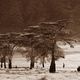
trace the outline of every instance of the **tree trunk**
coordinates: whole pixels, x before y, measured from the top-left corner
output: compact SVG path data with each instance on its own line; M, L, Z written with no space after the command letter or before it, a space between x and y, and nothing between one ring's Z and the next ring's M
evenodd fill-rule
M30 69L34 68L34 66L35 60L32 56L30 64Z
M55 73L56 71L56 67L54 54L55 52L55 48L56 42L55 40L53 45L52 52L52 56L51 63L49 71L51 73Z
M4 68L6 68L6 60L4 56Z
M9 63L8 66L10 70L12 67L12 62L10 58L9 60Z
M49 72L51 73L55 73L56 72L56 68L55 63L54 55L52 55L52 58L50 67Z
M42 57L42 67L44 68L45 57Z
M3 66L3 59L1 57L1 69Z

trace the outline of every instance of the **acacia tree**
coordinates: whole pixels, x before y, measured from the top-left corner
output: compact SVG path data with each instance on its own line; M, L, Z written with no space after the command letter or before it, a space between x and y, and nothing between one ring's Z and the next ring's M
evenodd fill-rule
M26 58L30 58L30 69L34 68L35 59L36 55L36 52L33 46L35 45L33 44L37 43L37 40L35 38L33 33L26 33L22 34L19 38L20 40L20 44L18 45L24 46L28 49L27 50L26 54L22 54L26 56Z
M64 41L71 45L70 41L72 41L71 37L72 39L72 37L69 31L67 32L65 29L66 25L67 27L68 21L66 20L61 20L55 23L45 23L45 22L40 25L44 28L45 26L46 28L44 29L48 29L45 31L47 34L48 38L52 43L51 49L52 53L51 55L52 55L51 63L49 71L51 73L55 73L56 71L55 60L55 56L54 56L56 52L56 45L57 41ZM45 34L44 36L46 36Z
M7 42L9 48L8 53L8 58L9 62L8 66L10 70L12 67L12 58L14 53L13 52L14 49L17 45L17 41L18 43L17 38L20 34L21 33L11 32L13 33L8 33L8 37Z
M8 62L8 68L11 69L12 67L12 62L13 50L16 45L15 43L16 41L16 36L20 35L18 33L18 35L14 33L8 33L4 34L1 34L0 39L0 40L2 44L1 53L2 55L1 62L4 62L4 66L6 69L6 57L7 57L9 61ZM2 68L2 65L1 66Z
M7 52L9 48L8 47L6 39L7 39L7 34L0 34L0 47L1 53L0 51L1 59L1 69L3 66L3 62L4 64L4 68L6 68L6 58L8 54L8 52Z
M39 38L43 40L45 42L47 39L51 44L49 48L52 52L51 57L52 55L51 63L49 71L51 73L55 73L56 72L55 59L55 55L54 57L56 46L57 41L64 41L71 45L71 43L70 43L72 40L72 36L69 35L71 35L70 31L66 30L65 28L69 22L69 21L65 19L63 20L59 20L55 22L44 22L40 23L40 25L36 27L32 26L30 26L30 27L26 29L26 32L32 33L32 32L36 34L38 37L39 35Z

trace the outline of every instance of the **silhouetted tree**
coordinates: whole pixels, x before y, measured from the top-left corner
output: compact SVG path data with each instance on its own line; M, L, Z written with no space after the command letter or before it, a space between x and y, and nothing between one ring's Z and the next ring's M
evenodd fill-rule
M42 39L45 43L47 39L51 44L52 45L48 46L49 48L52 52L51 56L52 55L51 63L50 67L49 72L53 73L56 72L55 61L55 55L54 57L56 45L57 41L64 41L68 43L69 45L71 40L72 40L72 36L69 35L71 35L70 31L66 30L65 28L69 22L69 20L68 22L65 18L64 20L59 20L55 22L43 22L39 24L41 25L37 26L31 26L25 30L27 31L25 32L34 33L38 36L39 36L39 39Z

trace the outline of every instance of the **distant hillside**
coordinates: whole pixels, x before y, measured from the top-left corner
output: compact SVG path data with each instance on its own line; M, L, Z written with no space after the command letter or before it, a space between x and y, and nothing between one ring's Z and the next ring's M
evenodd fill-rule
M80 26L79 28L80 24L80 0L0 0L0 32L18 31L23 31L21 30L27 27L27 25L35 25L40 22L45 21L55 21L61 19L71 19L73 22L72 26L71 24L72 29L74 29L76 31L80 31Z

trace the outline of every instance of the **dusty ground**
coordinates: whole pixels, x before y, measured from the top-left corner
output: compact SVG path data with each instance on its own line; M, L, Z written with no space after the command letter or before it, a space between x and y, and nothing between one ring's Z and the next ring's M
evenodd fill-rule
M69 48L68 46L66 47L61 46L64 48L66 56L65 55L65 59L58 59L60 60L56 61L56 65L57 69L56 67L57 72L55 73L49 73L48 71L50 64L48 63L45 64L45 68L42 68L40 64L36 64L35 69L31 70L28 68L29 67L29 62L26 62L26 59L21 56L20 54L16 56L16 53L13 57L13 67L17 66L18 67L27 67L27 68L14 68L10 70L8 69L0 69L0 80L80 80L80 73L78 72L77 71L77 67L80 66L80 45L76 45L78 46L75 46L75 48ZM65 68L62 67L64 62L65 66Z
M53 74L54 73L49 73L45 70L42 70L42 71L38 69L39 70L35 69L31 70L23 69L13 69L11 70L0 70L0 80L80 80L80 73L79 73L75 71L59 71Z

